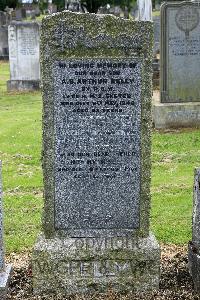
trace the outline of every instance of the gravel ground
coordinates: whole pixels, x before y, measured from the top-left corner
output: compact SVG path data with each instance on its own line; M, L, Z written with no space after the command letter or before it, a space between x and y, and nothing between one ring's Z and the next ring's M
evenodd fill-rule
M160 290L152 293L136 295L137 294L116 294L111 291L103 295L97 294L90 296L87 295L83 296L78 295L71 297L64 297L60 295L44 296L34 297L32 293L31 280L32 280L31 275L30 258L29 254L25 253L18 255L12 254L7 258L7 262L11 262L13 264L14 270L8 293L8 299L45 300L85 300L125 300L132 299L136 300L143 299L147 300L172 299L200 299L197 295L194 294L192 281L187 268L187 247L180 247L169 245L161 245L162 253L161 278L160 285Z

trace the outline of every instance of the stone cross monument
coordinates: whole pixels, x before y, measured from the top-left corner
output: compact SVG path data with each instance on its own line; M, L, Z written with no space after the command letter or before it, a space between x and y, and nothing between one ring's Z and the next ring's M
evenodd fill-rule
M160 250L156 239L149 231L151 161L150 160L151 148L151 74L153 39L152 22L137 22L123 19L110 15L81 14L65 11L43 19L41 41L41 60L43 95L43 155L44 197L43 232L39 237L33 250L33 285L35 294L46 293L50 291L61 292L67 294L105 291L110 288L119 291L135 290L140 291L157 289L159 284Z

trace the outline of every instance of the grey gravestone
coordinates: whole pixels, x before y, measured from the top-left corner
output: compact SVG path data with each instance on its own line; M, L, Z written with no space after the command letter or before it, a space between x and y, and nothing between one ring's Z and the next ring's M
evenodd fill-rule
M40 81L39 51L39 31L40 25L36 22L12 22L9 28L8 36L9 46L10 77L10 79L7 83L8 90L32 90L39 89Z
M155 16L153 17L154 31L154 54L156 54L160 52L160 16Z
M21 21L22 19L22 10L20 9L16 9L15 11L15 15L16 21Z
M198 2L184 1L185 2L165 3L161 6L161 53L160 63L161 69L160 94L160 103L155 103L153 109L153 116L156 129L157 128L168 128L191 127L200 127L200 91L199 87L200 69L200 41L199 37L200 31L200 6Z
M8 30L9 16L6 12L0 11L0 59L7 59L9 58L8 51Z
M167 3L162 6L161 15L162 13L161 32L161 42L162 46L161 57L162 62L161 77L162 78L161 85L161 103L171 102L175 103L186 102L200 102L200 91L199 87L200 69L200 41L199 37L200 31L200 7L198 3L187 1L179 3Z
M4 25L5 26L0 26L0 59L9 59L8 41L8 26Z
M11 265L5 265L4 243L3 240L3 217L2 198L2 175L1 177L2 169L2 163L0 160L0 299L6 299L7 290L9 281L11 275L12 269Z
M21 10L23 20L24 19L26 19L26 9L22 7Z
M6 25L6 13L2 11L0 11L0 26L5 25Z
M99 291L106 291L109 287L119 291L133 290L138 291L157 289L159 284L160 247L149 230L150 188L151 168L150 156L151 100L151 64L153 41L153 30L151 22L137 22L124 20L110 15L79 14L66 11L43 19L41 38L41 52L43 99L43 151L44 199L43 234L39 236L33 251L33 287L36 294L52 291L57 293L62 292L66 294Z
M192 240L189 244L188 251L189 267L190 273L192 276L195 290L200 294L200 169L198 168L196 169L195 170L194 185L193 200L193 213L192 236Z

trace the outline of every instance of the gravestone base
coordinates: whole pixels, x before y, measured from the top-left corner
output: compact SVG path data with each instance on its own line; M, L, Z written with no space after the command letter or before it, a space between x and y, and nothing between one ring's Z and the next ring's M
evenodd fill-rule
M162 129L177 128L186 127L199 128L200 126L200 102L189 102L187 103L158 103L154 104L153 109L153 119L154 125L156 129Z
M7 265L5 269L5 271L1 272L0 273L0 299L2 299L2 300L7 298L7 296L6 298L8 286L12 272L12 267L11 265Z
M30 91L39 90L40 88L40 80L11 80L7 81L7 90L10 91Z
M38 239L33 251L32 263L33 275L33 288L35 294L60 292L66 295L99 292L106 292L109 288L120 292L127 291L135 291L140 292L159 288L160 258L160 248L155 238L152 234L147 238L142 238L136 239L125 237L79 238L47 239L42 234Z
M190 274L192 277L194 285L194 288L197 293L200 294L200 255L199 251L192 242L189 242L188 249L188 266Z

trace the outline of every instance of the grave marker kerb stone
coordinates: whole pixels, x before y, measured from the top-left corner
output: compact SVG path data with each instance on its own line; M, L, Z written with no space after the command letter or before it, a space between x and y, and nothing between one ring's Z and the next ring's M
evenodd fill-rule
M136 22L122 19L109 15L79 14L66 11L43 19L41 37L41 57L43 100L43 155L44 197L43 234L39 237L33 252L33 280L34 292L39 294L50 291L63 292L69 294L83 292L104 291L111 287L117 290L135 290L139 291L158 288L159 280L160 250L156 240L149 232L150 193L151 164L150 160L151 146L151 93L153 30L151 22Z
M4 246L3 227L3 203L2 205L3 200L2 193L3 195L2 188L2 163L0 160L0 299L6 299L7 290L9 281L11 275L12 269L11 265L5 265L5 259Z

